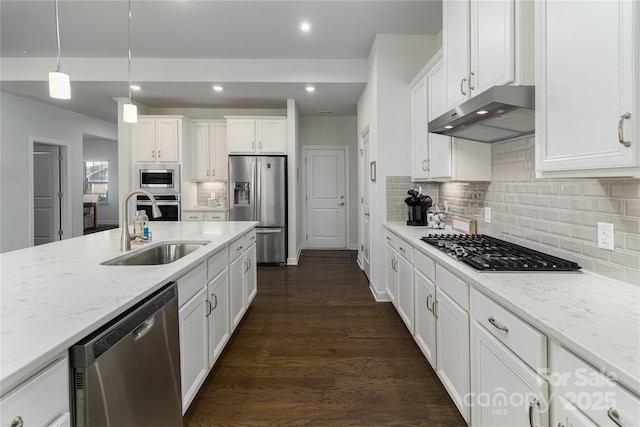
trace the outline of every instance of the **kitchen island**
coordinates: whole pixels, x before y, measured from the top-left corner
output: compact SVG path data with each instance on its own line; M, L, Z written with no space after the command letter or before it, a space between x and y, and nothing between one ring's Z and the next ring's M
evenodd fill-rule
M119 249L121 228L16 251L0 254L1 283L0 344L0 378L3 396L32 372L81 339L146 298L164 285L178 278L221 248L255 228L256 222L152 222L150 226L154 242L138 244L132 243L132 252L163 241L206 241L211 242L194 252L170 264L147 266L107 266L100 263L122 255Z

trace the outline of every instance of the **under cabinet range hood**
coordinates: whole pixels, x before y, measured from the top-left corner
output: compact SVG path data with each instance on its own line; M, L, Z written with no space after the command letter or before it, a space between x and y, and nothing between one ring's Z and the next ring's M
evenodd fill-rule
M454 137L488 143L496 142L535 132L535 86L494 86L463 103L428 123L428 132L442 134Z

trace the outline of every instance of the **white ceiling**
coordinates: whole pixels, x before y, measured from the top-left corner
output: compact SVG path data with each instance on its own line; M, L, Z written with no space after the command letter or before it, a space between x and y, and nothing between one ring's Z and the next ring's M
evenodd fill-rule
M286 108L286 99L295 99L300 113L306 116L327 110L337 115L355 114L357 101L366 83L366 61L376 34L435 35L441 30L442 0L383 1L345 0L226 1L212 0L132 0L132 79L143 88L133 94L134 101L152 107L211 108ZM70 75L72 82L72 99L65 102L48 98L47 73L56 67L56 51L54 1L2 0L0 6L1 89L114 123L118 120L113 97L127 97L128 2L120 0L59 0L59 18L63 70ZM308 21L312 27L310 33L303 33L297 28L302 21ZM211 83L220 83L225 89L221 94L211 91ZM310 95L304 89L307 83L313 84L317 90Z

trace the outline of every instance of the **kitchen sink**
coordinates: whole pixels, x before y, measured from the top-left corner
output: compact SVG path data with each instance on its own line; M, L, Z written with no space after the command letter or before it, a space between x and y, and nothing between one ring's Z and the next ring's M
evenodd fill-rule
M157 244L133 253L123 255L101 263L101 265L132 266L151 265L159 265L172 263L210 243L209 241L189 241L187 242L166 242Z

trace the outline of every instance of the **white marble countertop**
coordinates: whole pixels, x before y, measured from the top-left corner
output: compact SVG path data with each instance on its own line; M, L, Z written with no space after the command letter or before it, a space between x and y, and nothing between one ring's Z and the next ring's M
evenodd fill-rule
M428 255L481 291L548 336L555 339L596 366L616 375L618 382L640 394L640 287L586 271L558 273L512 273L478 272L441 251L420 240L421 236L438 231L424 227L411 227L401 223L386 223L385 227L412 243L415 248Z
M228 207L219 206L217 207L195 206L197 207L194 207L182 208L183 213L184 212L228 212Z
M132 244L132 252L161 241L211 241L200 249L170 264L155 266L105 266L99 264L123 254L119 250L121 229L115 229L21 250L0 254L1 285L0 340L0 380L3 393L23 377L101 326L125 311L167 283L181 276L218 249L256 226L256 222L160 222L152 222L153 242L141 244Z

